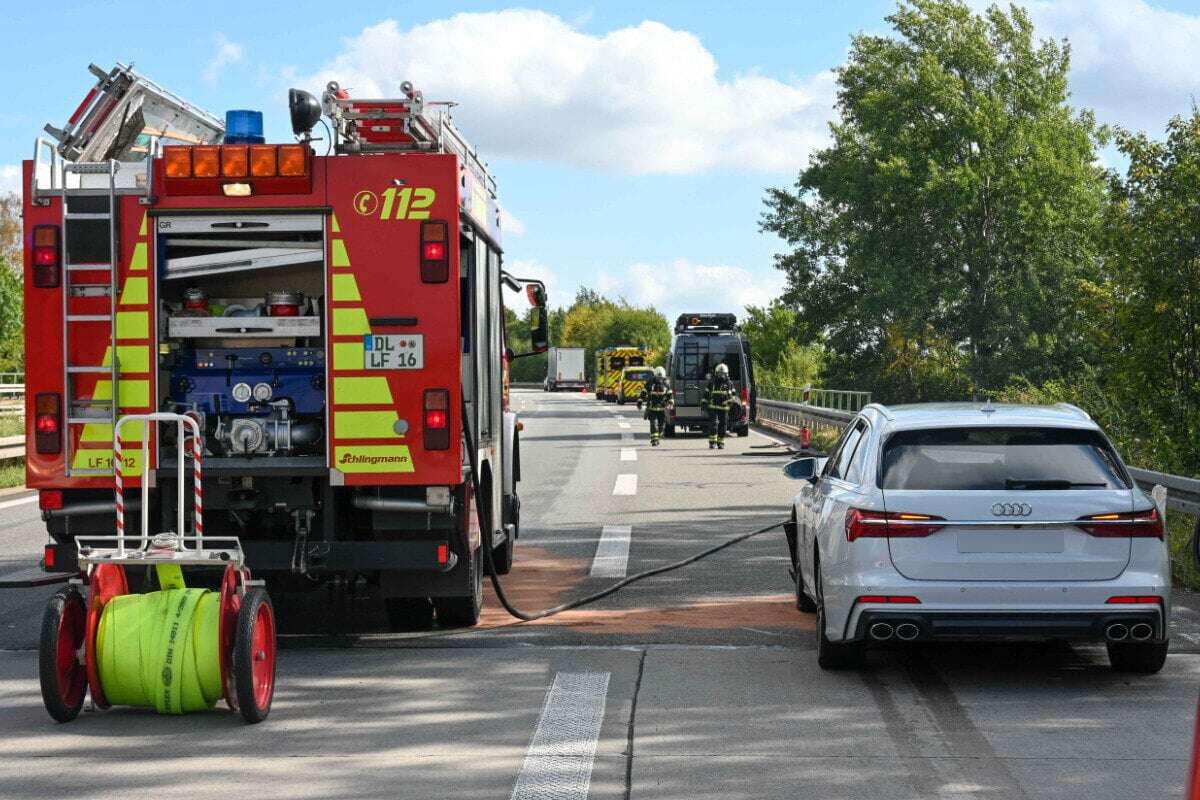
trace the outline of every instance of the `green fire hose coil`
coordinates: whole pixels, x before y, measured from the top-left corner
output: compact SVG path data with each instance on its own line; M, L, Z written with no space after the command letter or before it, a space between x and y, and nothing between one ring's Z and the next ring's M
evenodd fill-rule
M185 588L176 566L172 571L160 570L160 584L166 588L152 593L124 595L112 598L104 607L97 632L96 649L100 678L106 698L111 704L154 708L160 713L178 714L210 709L222 696L219 631L219 594L210 590Z

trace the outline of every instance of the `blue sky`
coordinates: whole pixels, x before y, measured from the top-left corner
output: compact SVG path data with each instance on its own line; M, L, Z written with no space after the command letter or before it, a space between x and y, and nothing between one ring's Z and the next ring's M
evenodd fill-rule
M554 302L567 304L580 284L656 306L670 316L684 310L732 310L771 299L783 285L770 260L779 242L756 231L765 187L790 185L811 151L824 142L835 89L828 71L841 63L854 32L883 32L892 2L641 3L542 3L534 7L492 3L252 3L244 2L23 4L5 11L10 36L0 57L11 84L0 117L0 188L16 188L15 165L28 156L43 123L62 124L90 85L87 63L135 62L139 70L214 114L235 107L263 109L271 139L287 141L286 90L291 85L317 90L333 76L360 96L394 90L401 79L413 79L429 98L457 100L456 121L491 163L510 222L505 255L512 270L547 278ZM1200 2L1146 2L1142 0L1041 0L1027 4L1042 36L1068 37L1074 46L1073 102L1096 109L1102 120L1157 132L1200 91Z

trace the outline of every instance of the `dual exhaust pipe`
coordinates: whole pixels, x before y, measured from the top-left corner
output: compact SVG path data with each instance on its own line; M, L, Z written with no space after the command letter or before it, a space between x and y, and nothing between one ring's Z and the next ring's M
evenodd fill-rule
M913 622L902 622L895 625L885 622L874 622L869 629L869 636L876 641L886 641L895 638L905 642L915 640L920 634L920 628Z
M1154 635L1154 628L1149 623L1141 622L1130 625L1118 622L1110 624L1105 631L1106 640L1110 642L1119 642L1128 640L1142 642L1149 640Z

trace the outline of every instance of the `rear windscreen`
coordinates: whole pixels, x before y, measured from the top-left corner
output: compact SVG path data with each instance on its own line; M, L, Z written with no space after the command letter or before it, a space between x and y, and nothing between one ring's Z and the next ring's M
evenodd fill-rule
M888 490L1046 490L1072 489L1128 489L1115 455L1101 435L1094 431L1045 428L971 428L903 431L888 438L883 455L882 488Z
M633 371L625 373L624 379L630 381L649 381L652 377L652 372L648 371Z
M609 366L610 370L616 370L621 369L626 365L624 357L618 356L612 356L609 361Z
M675 377L679 379L699 381L704 380L710 375L718 364L723 363L728 367L730 380L738 381L742 379L740 340L734 337L712 337L708 343L694 342L686 342L677 347L674 362Z
M643 366L645 362L643 357L639 356L631 356L628 360L628 366Z

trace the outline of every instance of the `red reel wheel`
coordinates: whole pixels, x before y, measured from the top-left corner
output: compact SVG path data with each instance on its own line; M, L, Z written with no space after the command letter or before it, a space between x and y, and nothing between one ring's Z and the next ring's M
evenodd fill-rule
M233 658L233 675L238 701L238 709L245 721L252 724L263 721L269 713L273 699L276 664L276 642L273 609L267 592L260 588L251 588L244 594L237 618Z
M86 635L85 644L87 684L90 689L93 701L98 708L105 709L111 707L104 695L100 680L96 649L96 640L100 621L104 607L113 597L129 594L128 582L124 567L118 564L98 564L93 570L89 579L89 591L86 622Z
M221 683L225 700L230 710L239 711L238 699L233 670L233 655L236 636L238 614L240 610L244 588L247 578L246 570L235 568L232 564L227 566L221 582L219 602L219 634Z
M59 722L72 721L82 708L88 683L86 669L80 662L80 651L84 645L86 626L86 615L82 597L75 587L65 587L54 594L50 600L43 618L39 651L39 675L44 705L52 718Z

